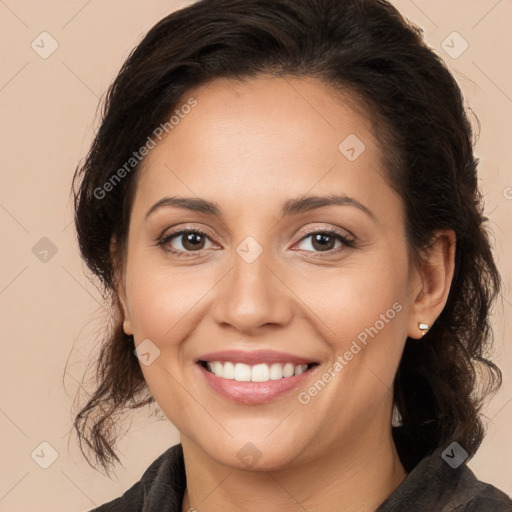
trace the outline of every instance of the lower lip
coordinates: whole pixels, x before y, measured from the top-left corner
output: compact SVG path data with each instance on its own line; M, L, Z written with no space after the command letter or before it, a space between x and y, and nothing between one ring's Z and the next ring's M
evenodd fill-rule
M246 404L262 404L281 397L286 394L303 386L305 379L306 381L318 366L313 366L301 374L286 378L264 382L242 382L231 379L225 379L217 376L206 369L199 363L197 364L205 379L212 389L224 397L239 403Z

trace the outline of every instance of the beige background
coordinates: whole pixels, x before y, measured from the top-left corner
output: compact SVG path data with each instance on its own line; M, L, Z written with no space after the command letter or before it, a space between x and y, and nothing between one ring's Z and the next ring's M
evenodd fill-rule
M0 32L2 36L0 86L2 186L0 190L1 253L0 294L2 341L0 404L1 451L0 511L84 511L120 495L140 477L144 469L169 446L179 441L176 430L165 419L146 416L144 412L134 414L129 434L120 442L123 466L112 481L90 469L81 456L74 436L70 436L72 402L89 356L93 353L95 336L102 329L104 313L98 293L85 276L75 243L69 194L71 177L77 161L85 155L97 123L96 106L128 53L154 23L188 1L72 1L0 0ZM481 184L496 239L496 250L505 285L503 307L495 314L496 342L495 358L504 370L504 385L486 410L490 419L487 438L470 465L477 475L512 495L512 370L510 340L511 323L512 184L510 138L512 103L512 75L507 57L512 46L511 28L512 0L395 0L399 9L424 29L427 40L445 60L460 83L468 103L481 121L481 135L476 150L481 159ZM32 40L39 53L51 50L50 36L38 36L46 30L58 44L57 50L45 59L31 48ZM39 465L51 462L52 449L58 453L57 459L45 470ZM470 47L454 59L466 40ZM68 360L68 366L63 388L63 369ZM448 42L450 55L444 51L443 40ZM449 36L454 30L463 37Z

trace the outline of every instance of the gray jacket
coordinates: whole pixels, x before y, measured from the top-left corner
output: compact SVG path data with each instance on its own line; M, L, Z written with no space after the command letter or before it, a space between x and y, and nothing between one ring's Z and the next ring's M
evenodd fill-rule
M512 512L512 500L504 493L492 485L479 481L465 463L454 469L441 458L442 449L440 447L431 455L423 459L407 476L389 497L374 512ZM177 444L166 451L149 466L139 481L118 498L89 512L180 512L186 483L182 444Z

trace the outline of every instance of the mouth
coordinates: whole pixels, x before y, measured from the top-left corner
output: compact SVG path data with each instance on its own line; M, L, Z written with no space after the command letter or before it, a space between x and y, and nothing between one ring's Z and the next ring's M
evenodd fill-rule
M227 380L234 380L238 382L265 382L291 378L306 372L317 366L316 362L301 364L294 364L291 362L281 363L277 362L269 363L260 363L252 365L233 361L213 361L199 360L198 364L208 372L220 378Z
M198 369L208 388L217 395L232 402L249 405L262 404L289 395L306 385L307 381L314 378L316 368L320 366L319 362L310 360L306 358L280 352L262 350L249 352L233 350L206 354L195 361L195 365Z

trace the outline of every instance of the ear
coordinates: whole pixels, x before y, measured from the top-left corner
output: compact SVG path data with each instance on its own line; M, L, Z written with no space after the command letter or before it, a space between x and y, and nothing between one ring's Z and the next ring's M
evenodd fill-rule
M423 253L420 268L418 267L413 290L414 296L408 329L408 336L415 339L420 339L423 335L422 330L418 327L421 322L431 327L442 311L447 301L454 273L455 262L456 236L453 230L436 230L432 242L427 250Z
M114 274L114 285L118 300L121 307L121 312L123 320L123 331L128 335L133 335L132 323L127 304L125 276L124 267L124 263L118 243L114 235L111 240L110 247L111 261L113 262Z

